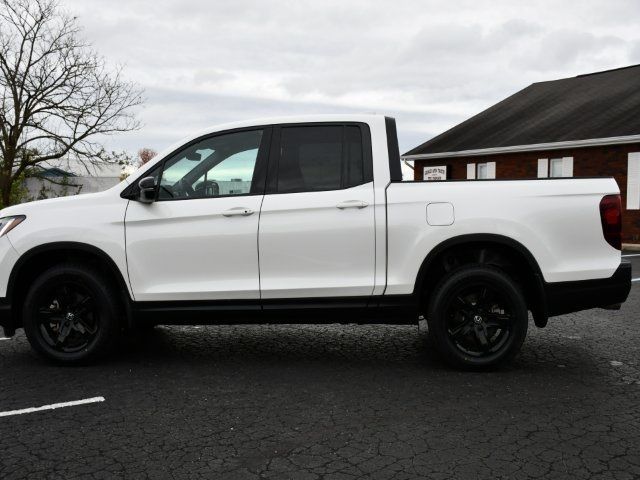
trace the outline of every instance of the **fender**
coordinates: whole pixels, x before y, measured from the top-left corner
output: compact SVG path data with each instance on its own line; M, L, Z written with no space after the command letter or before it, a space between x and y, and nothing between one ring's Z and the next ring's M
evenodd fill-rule
M120 287L125 316L128 326L132 321L132 299L128 283L120 269L109 255L99 248L89 244L78 242L53 242L40 245L29 250L22 255L13 267L9 277L7 288L6 298L10 302L15 293L16 284L23 267L32 259L36 256L49 251L81 252L95 256L101 260L107 268Z
M530 308L534 316L536 325L540 327L546 326L548 317L548 308L544 282L541 270L535 258L529 250L519 242L509 237L497 234L469 234L452 237L440 243L429 252L421 264L415 283L413 295L417 298L423 290L427 275L436 258L446 250L457 245L480 243L500 245L509 248L516 252L525 260L531 271L532 277L530 286L532 294Z
M24 265L35 256L48 251L75 251L87 253L95 255L105 262L120 284L129 292L128 286L120 269L106 252L95 246L80 242L68 242L54 242L40 245L29 250L20 256L18 260L13 267L9 279L7 287L7 298L12 295L18 275Z

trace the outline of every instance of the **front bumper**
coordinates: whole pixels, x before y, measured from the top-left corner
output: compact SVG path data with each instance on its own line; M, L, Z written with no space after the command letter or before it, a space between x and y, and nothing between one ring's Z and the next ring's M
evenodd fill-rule
M615 308L624 302L627 298L631 288L631 281L632 275L631 264L623 261L611 277L603 279L568 282L546 283L544 287L547 301L548 316L554 316L594 308Z

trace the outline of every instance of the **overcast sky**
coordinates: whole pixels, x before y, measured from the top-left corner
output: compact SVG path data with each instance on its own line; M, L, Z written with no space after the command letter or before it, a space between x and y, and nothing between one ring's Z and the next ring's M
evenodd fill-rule
M395 116L398 124L402 153L534 82L640 63L640 0L527 1L467 0L430 1L320 0L273 1L245 0L61 0L63 7L78 16L86 37L111 65L124 65L126 77L139 83L145 90L146 103L140 114L143 126L139 131L114 137L107 143L111 149L135 152L143 146L159 150L189 133L214 124L257 117L312 113L375 112Z

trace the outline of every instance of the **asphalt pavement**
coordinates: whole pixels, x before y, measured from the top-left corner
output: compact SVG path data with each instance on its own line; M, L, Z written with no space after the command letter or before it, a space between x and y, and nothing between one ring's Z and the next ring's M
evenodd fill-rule
M509 366L487 373L458 372L443 365L427 344L425 332L408 326L295 326L159 327L144 338L124 340L115 355L97 365L78 368L55 367L34 356L22 332L10 340L0 340L0 479L166 479L283 479L423 478L444 479L640 479L640 283L635 283L627 303L618 311L595 310L553 318L546 329L531 327L521 355ZM640 256L628 258L640 268ZM23 411L31 407L47 407L38 411Z

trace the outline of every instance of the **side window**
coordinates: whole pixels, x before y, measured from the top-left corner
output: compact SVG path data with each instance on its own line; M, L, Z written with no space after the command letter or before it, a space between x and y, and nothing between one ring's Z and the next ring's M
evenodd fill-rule
M360 128L356 126L302 126L300 127L284 127L281 132L280 157L278 164L277 191L283 193L335 190L358 185L364 183L362 140Z
M221 196L249 194L257 157L262 137L262 130L225 134L205 139L184 149L165 161L159 185L158 200L170 200L200 198L209 198Z
M364 183L364 163L362 145L362 136L360 128L355 126L345 126L345 156L344 187L350 187L359 185Z

